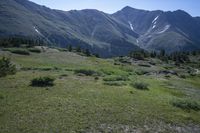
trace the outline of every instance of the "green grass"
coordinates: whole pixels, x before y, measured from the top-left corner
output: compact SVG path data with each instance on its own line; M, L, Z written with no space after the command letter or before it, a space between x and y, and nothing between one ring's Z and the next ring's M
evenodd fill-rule
M187 99L177 99L172 101L172 105L178 108L180 108L184 110L191 111L189 110L200 111L200 104L197 102L193 100Z
M51 52L33 53L29 56L13 54L4 51L0 56L9 56L12 61L16 64L20 70L14 75L10 75L6 77L0 78L0 132L5 133L26 133L45 132L43 133L56 132L68 133L75 132L106 132L111 128L113 132L119 132L123 133L128 128L130 130L136 129L142 132L147 132L144 126L148 126L150 132L156 132L159 128L166 132L176 132L176 126L183 128L191 127L191 125L200 125L200 111L196 111L192 110L188 112L174 106L170 103L175 99L180 98L186 99L192 97L195 101L200 99L196 92L188 95L188 91L184 89L185 87L194 91L192 87L198 92L200 84L194 82L199 81L198 77L190 77L183 79L173 75L169 80L161 75L157 76L151 75L147 76L134 74L137 70L141 69L139 66L126 64L125 66L114 65L114 59L100 59L93 57L85 57L69 52ZM50 76L55 79L53 87L44 87L40 88L30 86L30 82L33 78ZM94 80L96 76L78 76L73 72L77 70L90 70L102 73L102 75L98 76L98 80ZM149 91L144 91L133 89L129 84L133 82L142 82L149 84ZM159 70L162 66L158 66L147 69L149 71ZM167 124L174 125L170 128Z

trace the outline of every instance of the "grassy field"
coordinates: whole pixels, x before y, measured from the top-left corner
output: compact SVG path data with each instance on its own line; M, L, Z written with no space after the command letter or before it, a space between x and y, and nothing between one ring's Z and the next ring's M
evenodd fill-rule
M16 64L18 71L15 75L11 75L0 78L0 133L86 133L90 132L111 133L147 132L153 133L157 132L168 133L200 133L200 111L189 108L185 109L173 105L180 100L188 101L191 103L197 103L197 107L200 107L200 75L198 74L192 76L188 74L186 78L181 78L176 75L166 75L161 73L157 73L158 71L167 70L166 66L169 65L170 69L175 71L179 74L186 73L185 67L176 67L172 65L163 63L157 59L151 59L142 62L134 61L130 64L120 63L117 58L113 59L103 59L92 57L81 56L75 53L67 52L63 52L53 49L49 49L45 52L37 53L30 53L30 55L20 55L12 53L8 51L0 51L0 57L6 56L10 58L12 62ZM55 78L55 85L51 87L34 87L30 86L31 79L41 76L50 76ZM134 88L131 83L148 83L148 90L142 90ZM84 73L76 73L77 70L91 70L94 74L89 75L84 75ZM140 64L154 61L157 65L150 65L150 67Z

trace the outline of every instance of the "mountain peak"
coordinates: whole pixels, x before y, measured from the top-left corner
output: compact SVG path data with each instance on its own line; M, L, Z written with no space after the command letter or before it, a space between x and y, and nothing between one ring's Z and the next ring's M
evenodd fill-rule
M191 16L191 15L183 10L179 10L181 9L174 11L174 13L186 16Z
M135 8L128 6L125 6L125 7L121 9L125 11L136 10Z
M129 6L126 6L122 9L133 9L133 8Z

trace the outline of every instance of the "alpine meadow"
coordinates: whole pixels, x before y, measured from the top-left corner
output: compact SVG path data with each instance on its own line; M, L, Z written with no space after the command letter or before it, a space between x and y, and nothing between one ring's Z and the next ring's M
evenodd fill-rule
M34 0L0 0L0 133L200 133L200 17L196 17L177 7L177 10L173 11L155 10L141 9L133 8L132 5L128 5L113 13L107 13L93 7L92 9L74 10L65 11L48 7L45 5L36 4ZM121 2L117 1L113 5Z

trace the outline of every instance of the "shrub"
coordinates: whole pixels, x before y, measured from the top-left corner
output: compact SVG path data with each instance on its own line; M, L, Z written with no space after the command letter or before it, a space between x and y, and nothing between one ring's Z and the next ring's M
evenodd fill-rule
M30 55L29 51L25 49L19 48L9 48L11 49L6 49L6 51L10 51L12 53L23 55Z
M12 64L9 58L3 57L4 58L0 59L0 77L5 77L3 76L15 74L17 70L16 71L16 66Z
M4 97L0 92L0 99L4 99Z
M59 76L63 77L67 77L69 75L65 74L62 74Z
M111 77L106 77L102 79L105 81L125 81L129 80L127 76L109 76Z
M180 108L184 110L192 110L199 111L200 109L200 104L195 101L187 99L177 99L173 101L172 100L172 105L176 107Z
M37 48L29 48L28 50L31 52L37 53L41 53L41 50Z
M168 74L164 76L166 77L164 78L168 78L168 79L172 77Z
M182 75L179 75L180 78L186 79L186 75L180 74Z
M104 82L105 85L114 86L123 86L127 84L123 82L110 81L108 82Z
M149 90L148 86L150 86L146 83L140 82L135 82L137 83L132 83L131 86L137 89L142 90Z
M144 75L150 73L147 71L142 70L138 70L134 72L138 75Z
M93 79L98 80L99 80L99 77L96 77Z
M147 64L138 64L139 66L146 67L151 67L151 65Z
M104 73L106 75L110 75L114 74L114 71L106 69L101 69L102 73Z
M41 87L52 86L55 84L53 83L55 79L50 77L40 77L38 78L34 78L31 82L31 86L37 87Z
M41 68L36 68L37 70L44 71L49 71L53 69L54 68L48 67L45 67Z
M80 70L75 70L75 74L83 74L87 76L96 76L100 75L100 73L93 70L91 70L79 69Z

